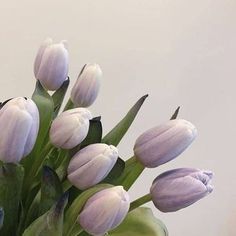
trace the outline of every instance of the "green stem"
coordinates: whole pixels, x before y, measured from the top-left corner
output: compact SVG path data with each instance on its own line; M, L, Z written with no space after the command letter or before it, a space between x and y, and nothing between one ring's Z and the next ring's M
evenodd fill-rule
M117 185L123 185L124 189L128 191L132 185L133 185L136 180L141 174L143 171L145 167L139 162L135 156L132 157L126 161L125 166L125 168L122 174L117 180L115 183Z
M150 194L147 194L139 198L132 202L131 202L129 211L131 211L144 204L152 200L152 198Z
M32 176L32 178L38 174L38 171L41 166L42 165L44 160L47 155L51 150L54 146L49 142L48 142L40 155L40 156L37 161L36 159L35 162L34 162L30 172L29 173L30 181L32 180L31 178Z
M74 105L71 99L69 99L63 111L70 110L68 109L73 109L74 107Z

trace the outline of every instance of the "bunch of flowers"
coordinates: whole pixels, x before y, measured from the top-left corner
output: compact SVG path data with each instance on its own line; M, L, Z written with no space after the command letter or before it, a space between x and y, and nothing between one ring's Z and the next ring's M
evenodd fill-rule
M68 69L68 51L65 42L54 44L51 39L47 39L40 47L35 60L34 73L37 80L35 90L31 98L22 97L12 98L0 104L0 128L1 132L0 147L0 235L7 236L62 236L109 235L114 236L131 235L167 236L168 232L164 224L153 215L151 209L141 206L150 200L161 212L173 212L190 205L212 192L212 172L191 168L181 168L168 171L158 176L150 186L150 192L140 198L131 201L128 191L138 178L145 168L155 168L176 158L192 143L197 134L195 126L186 120L177 119L179 108L175 111L170 120L143 133L136 139L133 150L134 156L125 161L120 157L117 146L131 125L147 96L141 97L128 112L125 116L109 133L103 136L102 129L101 117L94 117L87 107L93 104L98 94L102 75L99 65L95 64L86 64L82 69L73 87L68 102L61 113L60 110L69 84Z

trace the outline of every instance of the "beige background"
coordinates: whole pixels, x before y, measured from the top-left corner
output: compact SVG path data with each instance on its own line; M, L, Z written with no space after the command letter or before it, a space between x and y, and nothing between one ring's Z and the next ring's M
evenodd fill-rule
M102 115L104 124L104 131L107 132L126 112L133 103L142 95L146 93L151 94L126 137L119 147L121 156L126 158L132 155L132 147L137 136L143 131L168 119L178 104L182 107L180 116L193 122L198 128L199 136L193 145L180 158L157 169L147 170L131 191L132 199L147 192L154 177L164 170L183 166L196 167L213 170L215 174L214 184L216 188L211 195L188 208L172 214L163 214L153 208L156 216L162 219L168 227L171 236L236 236L235 221L236 217L235 138L235 101L236 97L235 92L236 14L236 0L151 0L145 1L137 0L63 1L37 1L29 0L13 1L1 1L0 14L0 60L1 76L0 85L1 89L0 100L15 96L31 96L34 85L32 66L36 52L41 41L49 35L56 40L67 39L69 44L70 58L70 74L73 83L84 62L96 62L100 64L104 72L103 86L100 95L92 109L94 115Z

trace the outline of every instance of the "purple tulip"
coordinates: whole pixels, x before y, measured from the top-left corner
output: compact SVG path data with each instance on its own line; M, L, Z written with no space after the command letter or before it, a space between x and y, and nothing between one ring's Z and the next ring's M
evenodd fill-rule
M91 144L77 152L72 159L69 164L68 169L68 178L71 183L79 189L85 189L90 187L102 181L109 173L115 164L117 160L118 156L118 152L117 148L111 145L110 146L106 144L100 143L95 144Z
M182 119L177 119L175 120L171 120L163 124L156 127L150 129L143 133L136 141L134 148L134 153L137 159L146 167L153 168L163 164L175 158L183 152L193 141L197 135L197 131L194 125L187 121Z
M63 41L57 44L53 44L52 39L48 38L43 43L39 49L35 60L34 67L34 72L36 79L38 79L44 87L45 89L50 90L57 90L63 83L66 79L68 75L68 65L69 61L68 56L68 50L67 50L65 41Z
M210 171L205 171L197 169L187 168L180 168L178 169L170 170L158 176L154 181L150 190L150 195L151 193L153 203L160 211L165 212L173 212L179 210L188 206L194 203L202 198L206 196L213 191L213 186L211 185L211 181L214 174Z
M128 193L124 190L122 186L115 186L117 187L112 187L101 191L92 196L86 203L82 211L79 216L79 222L83 229L90 234L94 236L103 235L108 231L117 227L124 219L128 212L130 204L129 197Z
M38 109L35 103L31 99L20 97L12 99L5 104L0 111L0 128L1 132L0 145L0 158L3 162L12 163L18 163L21 159L29 154L33 148L37 137L39 126L39 114Z
M99 65L97 64L87 64L83 69L76 82L73 88L72 87L71 98L72 102L78 107L87 107L93 104L95 100L97 97L100 87L100 81L102 76L102 72Z
M86 137L88 133L89 127L89 120L93 118L89 110L85 108L76 108L74 109L68 110L62 113L58 116L55 119L52 123L52 125L50 131L50 140L53 145L64 149L71 149L73 148L82 142Z

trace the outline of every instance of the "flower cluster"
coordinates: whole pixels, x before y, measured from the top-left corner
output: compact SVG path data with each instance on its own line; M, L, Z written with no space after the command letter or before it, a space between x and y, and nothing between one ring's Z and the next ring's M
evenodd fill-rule
M63 111L59 114L69 83L68 70L69 60L67 47L65 41L55 44L51 39L47 39L40 47L34 63L34 73L37 81L35 90L31 99L22 97L13 98L1 103L0 116L0 128L2 132L0 143L0 158L1 162L0 177L0 235L21 235L25 236L36 235L105 235L108 231L110 235L128 235L141 235L133 224L144 224L144 230L149 227L158 235L167 235L167 230L162 222L156 220L148 208L139 207L150 200L161 212L172 212L187 207L212 192L213 188L211 184L213 172L192 168L181 168L164 172L155 179L150 187L150 192L146 195L131 202L128 191L145 168L156 168L174 159L187 149L197 136L197 131L194 125L188 121L177 118L178 108L170 120L146 131L138 137L134 143L134 155L125 161L120 158L117 146L127 131L147 96L140 98L122 120L106 135L102 136L102 128L101 117L94 117L88 108L94 103L98 95L103 74L99 64L86 64L82 69L71 91L70 97ZM140 211L147 216L140 222ZM149 224L144 220L155 221L155 224ZM51 94L47 91L56 91Z

